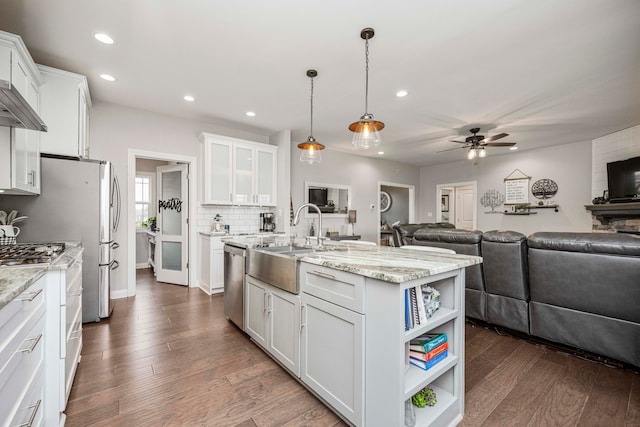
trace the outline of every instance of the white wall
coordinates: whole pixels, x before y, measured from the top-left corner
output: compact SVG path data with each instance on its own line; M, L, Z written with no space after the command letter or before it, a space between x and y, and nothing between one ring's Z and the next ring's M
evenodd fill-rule
M92 158L111 161L121 182L122 201L128 200L126 180L128 175L128 149L132 149L163 153L173 153L184 156L201 157L198 136L201 132L206 132L225 135L268 144L268 137L240 130L223 127L208 123L192 121L102 102L95 102L91 110L90 151ZM112 293L118 296L124 296L128 287L127 279L128 259L127 237L129 232L126 221L127 215L123 210L121 226L114 237L121 245L115 256L120 263L120 268L113 271ZM258 229L258 214L261 210L228 208L222 216L238 216L237 222L245 225L244 219L255 217L255 223L250 223L245 227ZM216 210L208 207L199 207L190 220L199 229L207 229ZM198 180L191 180L193 184Z
M592 198L598 197L602 197L603 191L608 188L606 163L610 162L629 159L628 158L640 156L640 125L593 140L592 147Z
M377 242L379 230L378 217L379 196L378 189L378 181L385 181L418 186L419 174L419 168L400 163L354 155L329 149L324 149L322 163L315 165L304 164L298 160L300 155L297 145L291 144L291 192L294 210L304 203L304 185L305 181L338 185L351 185L351 209L357 210L357 222L354 227L355 233L361 235L362 239ZM323 228L331 227L339 229L340 225L345 224L347 219L335 219L323 218ZM302 218L297 228L298 236L305 235L308 230L311 219ZM374 210L369 208L371 204L375 206Z
M517 231L527 235L537 231L590 231L592 227L590 214L583 206L591 203L591 142L589 141L520 152L512 152L502 155L494 155L489 151L488 156L475 165L470 160L420 168L420 207L416 222L434 222L436 209L436 185L456 182L477 181L478 191L476 198L478 205L478 229L484 231L500 229ZM553 199L560 205L559 213L555 213L552 209L539 209L537 214L526 216L510 216L499 214L485 214L492 209L480 205L479 200L485 191L495 189L504 194L505 190L504 179L517 168L532 177L529 188L537 179L548 178L554 180L560 189ZM529 200L533 205L537 200L530 192ZM499 206L495 211L503 211L505 207ZM430 211L434 216L428 217Z

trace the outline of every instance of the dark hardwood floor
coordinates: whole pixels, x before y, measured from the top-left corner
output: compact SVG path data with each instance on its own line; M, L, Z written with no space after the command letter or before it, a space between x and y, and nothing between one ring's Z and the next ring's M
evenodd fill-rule
M137 297L116 300L112 317L106 321L84 325L82 357L67 406L67 426L160 426L343 426L343 422L259 349L240 331L223 317L223 296L209 297L200 290L158 283L148 270L138 270ZM461 426L640 426L640 376L632 372L588 361L513 337L501 335L490 329L466 324L466 372L465 417Z

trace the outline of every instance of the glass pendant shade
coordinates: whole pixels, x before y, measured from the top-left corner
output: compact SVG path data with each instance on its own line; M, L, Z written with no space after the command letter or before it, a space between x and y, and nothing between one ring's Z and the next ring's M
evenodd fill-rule
M374 120L373 115L367 114L362 116L360 120L351 124L348 129L354 132L352 143L355 148L367 149L380 145L381 139L379 131L384 128L384 123Z
M318 142L311 136L306 140L308 141L298 144L298 148L301 149L300 161L307 164L314 164L322 162L322 156L321 151L326 147Z
M481 158L485 158L486 156L486 152L484 148L480 148L479 151L478 157Z
M476 158L476 149L474 148L470 148L467 156L469 160L472 160Z

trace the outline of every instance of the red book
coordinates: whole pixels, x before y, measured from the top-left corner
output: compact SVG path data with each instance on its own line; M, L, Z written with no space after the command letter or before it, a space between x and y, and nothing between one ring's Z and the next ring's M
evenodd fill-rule
M448 349L448 342L445 342L427 353L414 351L410 351L410 357L420 360L424 361L428 361L434 358L444 351Z

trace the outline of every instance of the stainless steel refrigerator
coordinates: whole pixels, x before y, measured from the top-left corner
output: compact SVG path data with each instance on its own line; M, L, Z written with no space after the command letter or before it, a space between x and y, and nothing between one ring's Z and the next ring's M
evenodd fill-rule
M21 231L17 238L18 242L40 242L81 241L85 249L83 256L83 322L93 322L110 316L113 306L110 295L111 281L111 272L120 266L115 259L115 250L120 246L113 239L120 217L120 194L118 182L110 162L93 160L52 157L41 157L41 194L37 196L5 196L0 194L0 210L18 210L19 215L25 215L30 218L19 224Z

